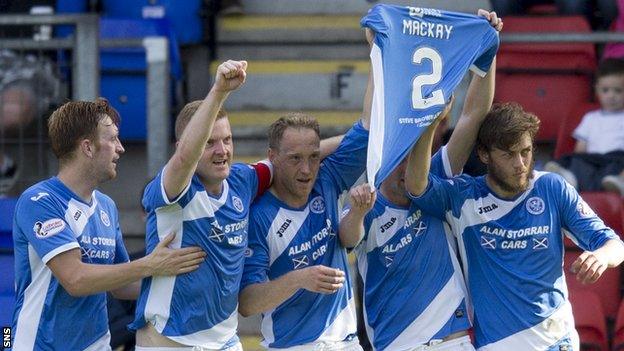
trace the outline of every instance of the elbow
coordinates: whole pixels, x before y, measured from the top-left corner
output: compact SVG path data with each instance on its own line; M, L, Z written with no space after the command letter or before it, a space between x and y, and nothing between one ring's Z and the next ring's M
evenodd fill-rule
M248 304L241 301L239 303L238 312L241 316L245 317L249 317L255 314L255 312L250 308L249 304Z

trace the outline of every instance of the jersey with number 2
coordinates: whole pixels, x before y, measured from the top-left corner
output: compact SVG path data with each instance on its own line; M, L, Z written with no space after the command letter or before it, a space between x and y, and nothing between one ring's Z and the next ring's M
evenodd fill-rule
M361 26L371 28L376 34L371 52L375 89L372 109L371 136L369 146L369 180L374 179L376 187L398 165L421 134L442 109L469 68L482 77L488 71L498 48L498 34L485 18L472 15L422 8L388 5L376 5L361 21ZM371 158L375 159L371 165Z

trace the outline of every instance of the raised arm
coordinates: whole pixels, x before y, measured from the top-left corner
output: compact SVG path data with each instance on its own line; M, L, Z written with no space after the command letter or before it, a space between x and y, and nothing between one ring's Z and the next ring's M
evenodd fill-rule
M274 309L292 296L300 289L305 289L311 292L329 294L334 293L343 286L345 275L344 271L321 265L317 265L297 270L291 271L276 279L261 283L251 284L246 287L240 292L239 299L239 313L244 316L248 316Z
M439 117L435 119L432 123L420 137L408 155L408 162L406 167L405 182L406 190L413 195L417 196L423 194L428 185L428 175L430 170L431 160L431 152L435 130L440 123L448 114L452 105L452 100L441 113Z
M229 93L237 89L245 82L247 62L230 60L218 66L214 85L189 122L177 144L175 153L167 163L163 181L166 194L169 199L173 199L179 195L190 181L212 131L217 115Z
M447 145L447 151L453 175L460 173L468 159L473 149L480 126L491 107L494 95L496 62L495 57L485 77L480 77L473 73L469 87L466 96L461 116ZM498 18L495 12L488 12L484 10L479 10L478 15L484 17L489 20L490 24L498 31L502 30L503 24L502 20Z
M173 240L175 235L171 234L160 242L152 253L140 259L126 263L111 265L88 264L81 261L80 249L76 248L59 254L51 259L47 264L54 275L66 291L73 296L85 296L105 291L116 290L120 297L132 298L135 292L126 289L117 290L145 277L156 275L175 275L189 272L195 270L204 259L206 255L199 247L191 247L179 249L171 249L167 247Z
M466 96L461 116L447 145L447 151L452 171L454 175L460 173L468 159L474 147L479 129L493 102L495 74L495 62L495 58L489 71L485 77L480 77L472 72L472 78Z
M351 189L349 193L350 197L350 207L348 213L341 219L339 227L339 238L343 247L351 248L356 246L360 242L364 235L364 218L373 206L376 200L376 191L371 192L371 188L369 184L365 183Z

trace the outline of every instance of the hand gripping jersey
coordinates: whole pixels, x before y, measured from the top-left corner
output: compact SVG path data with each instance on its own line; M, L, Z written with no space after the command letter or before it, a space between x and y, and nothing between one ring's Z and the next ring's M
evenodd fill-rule
M439 114L466 72L470 68L483 77L489 68L498 48L498 34L483 17L430 9L389 5L376 5L361 21L361 26L371 28L376 34L371 53L371 59L375 86L371 114L371 123L367 165L368 181L377 187L405 157L424 130Z
M358 123L345 136L338 149L321 163L320 170L307 204L302 208L291 208L267 191L252 207L252 213L250 217L249 252L245 260L245 269L241 289L248 285L275 279L291 271L319 264L340 269L346 273L344 286L334 294L320 294L301 289L275 309L263 312L261 329L264 347L283 348L320 341L333 342L347 340L355 337L357 324L351 282L345 248L341 246L337 233L338 225L337 201L340 194L351 187L365 170L366 150L368 132Z
M129 260L119 228L118 213L114 202L107 196L95 190L92 195L92 204L85 203L57 178L53 177L32 186L20 196L16 208L13 227L15 257L17 294L16 307L13 319L14 333L13 350L110 350L110 337L108 325L106 293L99 293L82 297L72 297L61 285L46 264L57 255L72 249L80 248L83 262L91 264L112 264L125 262Z
M160 240L174 231L177 235L171 246L176 248L194 246L200 246L208 255L197 270L176 276L149 277L143 280L134 322L130 325L130 329L140 329L149 321L159 333L181 344L216 349L225 348L236 344L238 294L247 242L248 217L250 204L258 192L267 188L270 179L268 166L260 163L254 167L242 164L233 164L228 178L223 182L221 195L216 197L209 196L196 173L192 178L186 189L176 198L170 201L165 193L163 182L164 169L148 185L143 196L143 205L148 212L146 244L148 253L152 252Z
M497 197L489 188L484 177L473 178L466 175L444 181L434 175L429 176L429 187L421 197L414 198L414 202L425 211L441 219L448 221L458 240L467 282L473 302L476 345L480 350L545 350L563 338L576 336L562 264L564 248L563 243L564 230L583 250L596 250L610 239L616 239L617 235L602 222L572 187L556 174L540 172L534 172L529 188L515 199L505 200Z
M424 213L416 206L403 207L393 204L378 192L376 204L364 219L365 237L355 249L359 270L364 282L363 304L367 333L376 350L411 350L434 339L442 339L454 333L470 328L465 302L466 288L456 255L454 239L445 229L442 221ZM444 148L432 158L432 172L445 177L452 176Z

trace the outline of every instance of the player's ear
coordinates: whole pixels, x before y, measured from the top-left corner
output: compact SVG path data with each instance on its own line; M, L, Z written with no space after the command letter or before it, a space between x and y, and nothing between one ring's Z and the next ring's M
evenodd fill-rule
M479 158L481 162L487 165L489 161L489 153L485 148L481 147L477 147L477 153Z
M268 156L269 161L274 164L275 163L275 159L277 156L278 151L272 148L268 148L267 154Z
M95 148L95 146L93 142L89 139L82 139L80 142L79 146L80 150L83 154L89 158L92 158L94 154Z

